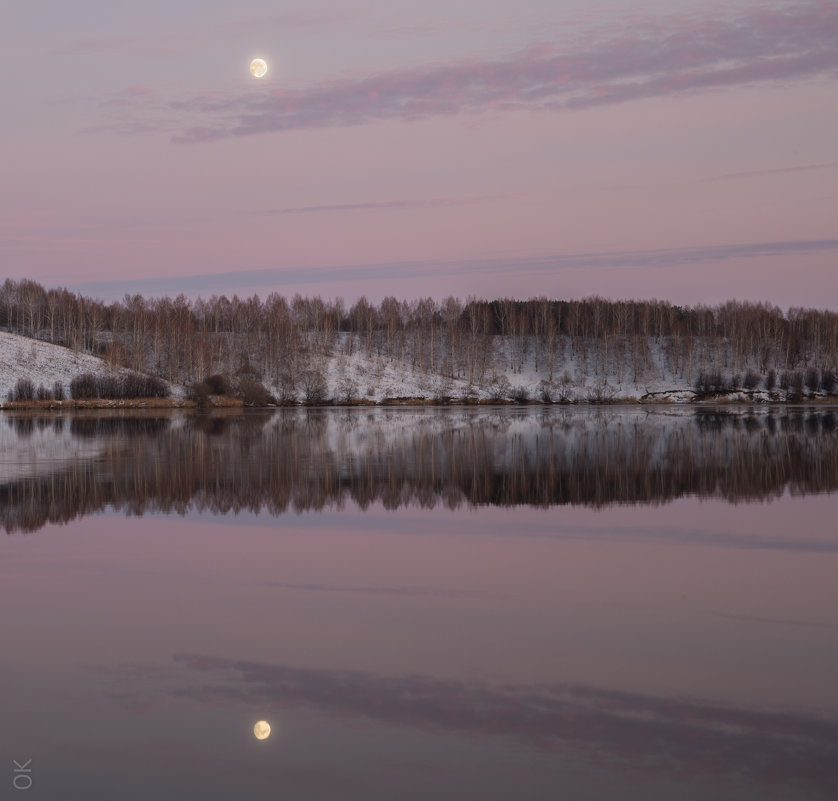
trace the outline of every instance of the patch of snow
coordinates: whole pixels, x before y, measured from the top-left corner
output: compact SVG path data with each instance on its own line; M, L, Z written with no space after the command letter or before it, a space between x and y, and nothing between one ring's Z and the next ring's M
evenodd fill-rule
M56 382L60 382L68 399L71 380L80 374L89 373L100 375L118 375L132 372L123 368L115 368L99 357L74 351L69 348L15 334L0 331L0 403L4 403L19 379L30 379L36 388L41 385L51 392ZM186 392L184 387L171 385L172 398L182 398Z

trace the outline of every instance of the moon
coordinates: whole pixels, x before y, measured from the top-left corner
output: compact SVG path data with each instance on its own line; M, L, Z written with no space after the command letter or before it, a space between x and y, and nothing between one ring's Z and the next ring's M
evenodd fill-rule
M270 736L271 728L267 721L261 720L253 726L253 732L255 737L260 740L265 740Z
M266 61L260 58L254 58L250 64L250 71L253 76L257 78L261 78L265 76L268 70Z

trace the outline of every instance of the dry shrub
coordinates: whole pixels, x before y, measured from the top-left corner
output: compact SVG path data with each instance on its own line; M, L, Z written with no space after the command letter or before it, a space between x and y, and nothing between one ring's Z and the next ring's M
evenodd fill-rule
M249 375L242 375L237 382L237 396L241 398L247 406L266 406L275 403L275 400L270 393L259 380Z
M106 376L84 373L73 378L70 384L70 396L76 400L102 399L167 398L170 394L169 386L163 380L157 377L132 373L119 376Z

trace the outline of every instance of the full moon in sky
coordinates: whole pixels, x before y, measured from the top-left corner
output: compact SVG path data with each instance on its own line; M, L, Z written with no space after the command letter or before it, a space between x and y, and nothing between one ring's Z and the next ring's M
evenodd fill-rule
M267 64L262 58L256 58L251 61L250 66L250 71L253 76L257 78L265 77L268 69Z
M253 732L256 738L260 740L263 740L268 738L271 732L271 727L266 721L262 720L256 723L253 728Z

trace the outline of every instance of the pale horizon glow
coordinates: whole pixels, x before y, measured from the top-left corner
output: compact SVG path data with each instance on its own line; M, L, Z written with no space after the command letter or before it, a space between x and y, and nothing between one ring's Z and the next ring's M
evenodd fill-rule
M246 0L235 7L180 0L102 13L93 0L80 0L72 9L44 0L7 9L0 35L0 84L7 102L0 142L9 155L0 192L0 277L27 278L111 299L139 291L145 294L318 294L328 297L558 297L660 298L684 305L746 300L838 310L838 47L838 7L829 0L736 0L720 8L689 0L525 1L523 7L475 0L417 5L366 0L351 9L331 0L313 6L292 0L279 11L269 0ZM272 64L264 78L241 70L255 52ZM47 57L23 74L16 67L35 47Z

